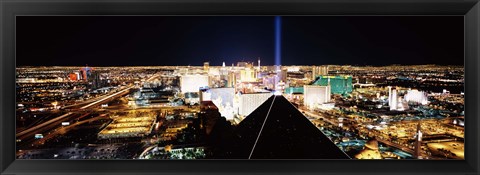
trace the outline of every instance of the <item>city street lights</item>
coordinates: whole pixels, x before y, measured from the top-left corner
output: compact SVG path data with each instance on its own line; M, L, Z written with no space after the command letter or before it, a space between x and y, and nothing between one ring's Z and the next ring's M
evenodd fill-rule
M56 101L55 101L51 103L54 107L54 109L57 109L58 102Z

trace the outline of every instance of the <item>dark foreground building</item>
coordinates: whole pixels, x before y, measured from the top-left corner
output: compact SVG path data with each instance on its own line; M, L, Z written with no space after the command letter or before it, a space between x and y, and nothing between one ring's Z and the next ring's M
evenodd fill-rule
M219 144L215 146L217 151L213 158L220 158L249 159L351 159L342 151L284 97L280 95L271 97L249 115L236 127L231 132L227 132L224 127L218 131L223 130L222 135L228 134L228 137L222 136L223 144L219 137L213 142ZM232 138L232 140L225 140L225 138Z

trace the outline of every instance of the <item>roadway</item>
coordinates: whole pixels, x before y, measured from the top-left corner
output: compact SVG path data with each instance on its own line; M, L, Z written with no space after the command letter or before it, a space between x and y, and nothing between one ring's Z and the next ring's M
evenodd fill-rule
M129 92L129 90L133 88L133 86L130 86L125 89L110 95L108 95L98 100L92 102L80 108L81 109L87 109L87 108L101 104L110 99L113 99L119 96L122 96Z
M333 120L325 117L319 114L314 113L304 109L299 108L299 112L300 111L310 117L315 117L313 118L321 119L333 125L338 126L338 121Z
M73 124L59 128L40 139L33 143L36 144L43 144L50 139L53 138L58 135L67 133L67 132L75 127L85 123L87 123L101 119L105 119L109 117L105 114L103 114L96 117L81 121L73 123ZM84 115L85 116L89 114Z
M127 90L131 89L134 86L130 86L125 88L120 90L121 91L112 92L102 96L91 99L89 99L85 101L79 103L66 106L62 107L62 109L68 109L74 107L81 106L83 107L90 104L95 102L99 100L99 99L103 99L107 97L112 96L112 95L124 92Z
M45 132L46 130L50 130L55 127L59 127L62 121L68 121L73 119L74 115L72 117L73 112L69 112L60 116L39 124L30 128L24 130L16 134L16 138L22 140L26 138L33 137L34 134ZM79 108L77 109L84 110L91 108L109 101L114 99L120 96L122 96L129 93L131 89L135 86L131 85L120 91L116 92L112 94L108 94L94 99L90 99L88 104L87 102L86 105ZM154 75L146 80L146 82L152 81L155 78L159 76L160 75Z
M26 137L23 136L27 136L35 134L39 133L41 132L38 132L39 129L45 130L45 128L51 128L59 125L61 122L70 120L73 113L74 112L69 112L65 114L47 121L20 132L16 134L17 139L21 139ZM127 94L132 87L134 86L130 86L123 90L110 95L100 97L100 98L80 108L81 109L87 109L103 103L111 99L113 99L119 96L125 95L126 92ZM38 131L35 133L33 131Z
M105 95L102 95L102 96L91 99L86 100L75 104L64 106L63 105L62 109L66 109L79 106L86 105L91 103L97 101L97 99L110 95L115 93L116 92L111 92ZM125 89L121 89L119 90L123 90Z
M50 126L54 123L58 123L59 121L63 121L63 119L67 118L67 117L72 115L73 113L71 112L69 112L53 119L49 120L45 122L32 127L16 134L17 139L21 139L21 140L25 139L25 136L30 135L34 132L32 131L37 131L37 133L39 129L45 130L45 127L50 125Z
M403 151L412 154L410 155L414 155L414 150L405 146L391 142L390 141L378 138L376 138L377 141L385 144L391 147L393 147L399 149ZM423 150L421 151L421 155L423 158L427 158L432 157L423 152Z

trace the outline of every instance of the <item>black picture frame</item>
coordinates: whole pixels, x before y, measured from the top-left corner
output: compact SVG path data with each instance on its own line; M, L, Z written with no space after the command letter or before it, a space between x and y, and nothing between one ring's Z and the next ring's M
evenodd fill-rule
M81 0L0 0L0 7L1 19L0 25L1 33L0 51L1 55L0 70L0 174L153 174L186 174L190 173L201 174L353 174L458 174L469 175L479 174L479 119L479 78L480 37L479 33L480 25L480 4L478 0L324 0L206 0L156 0L105 0L101 1ZM15 19L16 15L465 15L465 114L467 118L465 129L465 160L406 160L402 161L392 160L202 160L198 161L154 160L15 160L15 31Z

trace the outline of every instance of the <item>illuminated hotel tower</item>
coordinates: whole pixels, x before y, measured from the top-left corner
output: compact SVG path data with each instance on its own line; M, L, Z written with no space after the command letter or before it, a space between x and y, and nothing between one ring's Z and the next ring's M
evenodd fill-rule
M390 86L388 86L388 93L389 97L388 95L388 102L390 106L391 103L391 93L392 87Z
M258 69L259 71L261 66L260 65L260 57L258 60Z
M209 62L204 62L204 71L208 73L209 69Z
M388 89L389 87L389 102L390 110L397 110L397 105L398 107L397 101L398 97L397 96L397 90L395 89L391 89L393 88L389 86Z
M86 67L80 69L80 71L82 74L82 78L86 83L88 80L88 79L92 73L92 72L94 69L90 67L89 68L87 64Z
M392 104L390 106L390 110L397 110L397 105L398 105L397 103L398 99L397 95L397 91L398 90L394 89L392 91L392 98L391 102Z
M421 152L422 135L423 135L421 131L421 124L419 121L417 125L417 130L416 135L414 149L414 158L418 159L422 159Z

